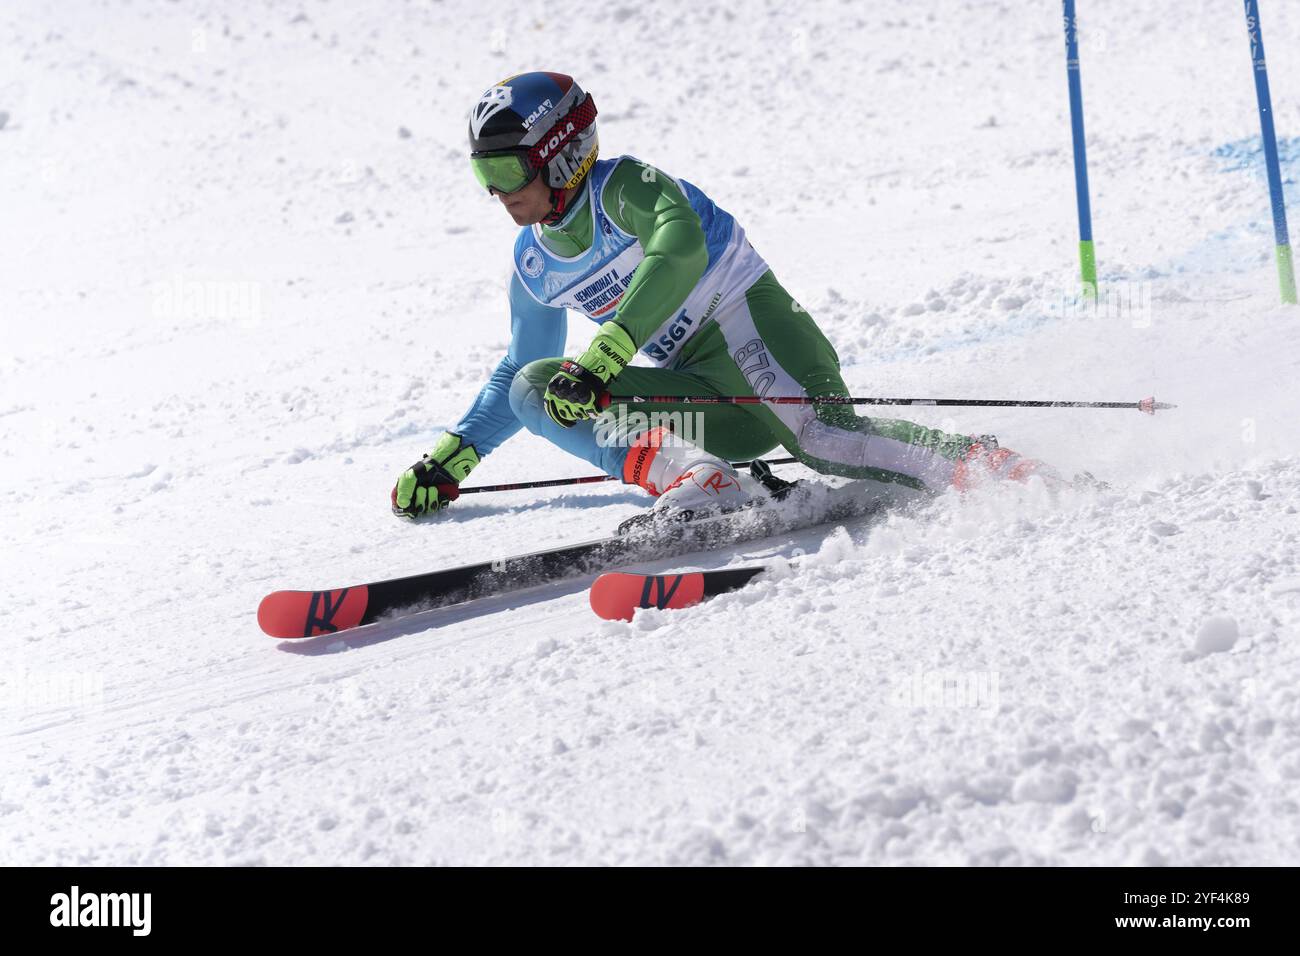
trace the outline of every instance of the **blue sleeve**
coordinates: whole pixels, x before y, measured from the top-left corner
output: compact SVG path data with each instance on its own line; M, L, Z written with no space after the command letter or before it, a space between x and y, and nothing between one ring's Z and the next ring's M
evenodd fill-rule
M542 305L523 287L517 276L512 274L509 291L512 336L509 349L479 393L469 410L452 430L475 447L480 457L486 456L520 429L521 423L510 408L509 395L512 381L522 367L533 360L561 356L567 333L565 309Z

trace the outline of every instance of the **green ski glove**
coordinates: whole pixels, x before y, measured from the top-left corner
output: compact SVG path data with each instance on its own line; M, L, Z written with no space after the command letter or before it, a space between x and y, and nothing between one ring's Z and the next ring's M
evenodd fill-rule
M596 417L599 413L601 400L608 392L608 385L628 364L636 352L636 347L628 333L613 320L603 323L588 349L575 360L566 360L549 382L543 399L545 408L550 418L562 427L572 427L577 421Z
M459 496L459 484L479 462L479 456L472 445L462 445L461 436L446 432L439 438L434 448L400 476L391 494L392 510L395 515L411 519L444 508Z

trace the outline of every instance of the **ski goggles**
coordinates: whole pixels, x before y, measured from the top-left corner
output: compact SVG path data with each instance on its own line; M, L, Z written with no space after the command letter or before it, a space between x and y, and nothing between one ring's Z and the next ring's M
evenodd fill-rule
M517 192L531 183L540 170L529 163L527 151L512 151L471 156L471 166L476 178L482 186L490 192L494 190L499 193L506 194Z

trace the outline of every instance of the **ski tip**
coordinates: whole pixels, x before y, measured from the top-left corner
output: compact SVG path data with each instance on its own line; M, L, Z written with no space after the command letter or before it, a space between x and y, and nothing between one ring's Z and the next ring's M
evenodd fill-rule
M671 575L645 575L626 573L605 573L593 583L590 593L590 603L594 612L603 619L631 621L637 608L684 608L698 603L704 598L704 575L699 572Z
M360 625L368 603L368 588L363 585L329 591L279 591L269 594L260 601L257 614L258 624L267 635L281 639L299 639L335 632Z

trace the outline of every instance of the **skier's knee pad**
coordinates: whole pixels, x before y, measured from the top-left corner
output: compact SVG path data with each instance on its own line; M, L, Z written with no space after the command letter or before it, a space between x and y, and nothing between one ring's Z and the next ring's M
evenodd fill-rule
M549 382L556 372L563 358L537 360L527 364L513 378L509 394L510 407L518 419L530 432L541 434L542 423L547 418L542 403L542 398Z

